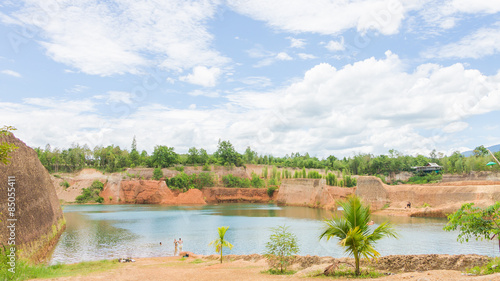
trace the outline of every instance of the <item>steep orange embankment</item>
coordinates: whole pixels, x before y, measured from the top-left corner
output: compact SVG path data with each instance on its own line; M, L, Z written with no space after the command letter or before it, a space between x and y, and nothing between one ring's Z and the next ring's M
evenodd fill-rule
M129 203L136 204L153 204L176 205L186 205L231 202L239 202L266 203L273 199L267 195L267 189L245 188L228 188L216 187L203 189L202 191L195 189L191 189L185 192L173 191L168 188L164 181L146 180L119 180L117 181L108 181L101 195L104 199L106 204L125 204Z
M391 186L383 184L380 179L373 177L358 177L358 185L356 189L356 194L360 196L366 201L370 203L375 209L380 209L385 205L389 206L380 213L408 215L413 216L442 217L457 210L462 204L471 202L482 207L490 205L500 200L500 182L459 182L421 185L399 185ZM411 203L411 208L405 209L407 202Z
M346 197L354 192L354 189L350 188L346 188L327 186L325 179L284 179L281 184L277 198L277 203L285 205L306 206L312 207L331 208L335 208L335 201Z

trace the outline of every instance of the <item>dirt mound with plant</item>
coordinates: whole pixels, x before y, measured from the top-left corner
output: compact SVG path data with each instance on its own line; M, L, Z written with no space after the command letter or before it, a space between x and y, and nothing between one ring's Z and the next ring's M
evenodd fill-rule
M2 194L0 198L0 219L3 225L0 229L0 240L6 245L9 237L15 237L15 243L18 247L17 254L33 261L41 261L46 257L56 243L65 226L62 210L55 192L55 188L48 172L40 162L35 151L13 135L0 136L0 142L7 142L15 145L19 148L11 153L11 163L6 165L0 163L0 180L2 184ZM15 202L15 209L7 209L7 202ZM5 226L15 223L15 231L11 231ZM14 200L8 198L7 187L16 189L9 192ZM9 176L11 179L12 186L8 186ZM18 219L9 223L6 219Z
M467 268L484 265L490 261L489 257L477 255L448 255L428 254L426 255L390 255L381 257L367 264L374 266L377 269L395 272L411 272L418 271L441 270L464 270Z
M260 203L267 203L271 200L276 197L276 191L273 197L268 196L267 189L263 188L230 188L214 187L212 188L206 188L202 190L204 198L207 203L235 203L239 202Z

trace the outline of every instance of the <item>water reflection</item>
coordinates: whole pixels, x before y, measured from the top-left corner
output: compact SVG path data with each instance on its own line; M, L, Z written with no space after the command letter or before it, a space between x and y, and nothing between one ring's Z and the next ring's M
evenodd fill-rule
M66 263L73 262L124 257L146 257L174 255L174 239L182 238L185 250L201 254L213 254L213 249L207 244L217 237L217 226L230 226L225 238L236 247L226 253L240 254L263 253L272 227L285 224L298 236L301 255L314 255L343 257L343 251L334 240L317 240L323 226L322 219L332 217L332 211L302 207L282 207L271 204L222 204L220 205L190 206L125 205L79 205L66 206L64 210L67 222L67 229L63 234L52 256L52 263L62 262ZM464 244L456 242L457 232L444 232L442 228L446 219L397 217L389 217L374 215L375 227L387 219L395 225L401 237L398 241L394 239L383 239L377 243L377 248L382 255L397 254L417 254L434 253L457 254L474 253L494 256L498 256L496 243L492 241L474 241Z

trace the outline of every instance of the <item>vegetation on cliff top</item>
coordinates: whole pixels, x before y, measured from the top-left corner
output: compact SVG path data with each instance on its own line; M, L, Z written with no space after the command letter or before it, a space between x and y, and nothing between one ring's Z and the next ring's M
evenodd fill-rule
M18 148L18 147L13 144L10 144L5 142L1 142L0 145L0 163L2 163L6 165L11 162L10 161L11 156L9 154ZM0 131L0 136L7 136L12 134L11 131L16 130L14 127L8 126L4 126Z

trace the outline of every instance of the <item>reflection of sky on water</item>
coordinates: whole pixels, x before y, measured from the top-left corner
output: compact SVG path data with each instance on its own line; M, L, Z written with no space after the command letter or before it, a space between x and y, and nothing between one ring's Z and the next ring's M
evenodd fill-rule
M213 254L213 249L207 244L217 237L217 226L230 226L225 238L235 246L228 254L241 254L262 253L268 240L271 227L286 224L299 240L301 255L315 255L341 257L345 255L335 239L318 241L318 237L322 229L322 218L331 218L332 213L328 211L303 207L281 207L270 204L222 204L220 205L190 206L125 205L77 205L65 206L64 210L68 227L61 237L52 257L52 263L62 262L66 263L87 260L94 260L124 257L144 257L165 256L174 255L173 240L181 237L184 241L184 250L191 251L200 254ZM389 219L396 227L400 235L400 239L383 239L378 242L377 249L382 255L399 254L464 254L473 253L499 257L497 241L473 241L461 244L456 241L457 232L443 232L442 227L446 223L446 219L374 216L372 218L376 223L372 228Z

